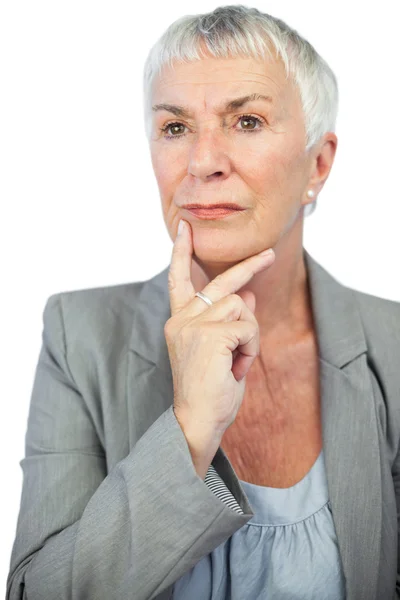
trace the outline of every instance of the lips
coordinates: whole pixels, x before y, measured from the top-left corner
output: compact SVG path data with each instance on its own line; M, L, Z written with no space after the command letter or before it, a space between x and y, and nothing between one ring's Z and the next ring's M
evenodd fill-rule
M223 208L237 210L243 210L243 207L234 203L230 203L210 204L207 205L203 204L198 204L193 203L185 205L181 208L192 209L200 209L204 210L209 209L221 209Z
M235 209L219 206L215 208L197 208L187 209L190 213L201 219L216 219L239 214L244 209Z

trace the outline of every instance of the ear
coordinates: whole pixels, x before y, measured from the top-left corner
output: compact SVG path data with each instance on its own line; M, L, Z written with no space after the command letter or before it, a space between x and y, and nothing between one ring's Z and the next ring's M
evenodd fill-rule
M319 193L322 189L327 179L332 168L338 143L338 139L334 132L325 133L314 149L311 150L311 155L310 176L304 192L304 200L303 205L314 202ZM314 197L310 199L307 195L309 189L313 190L315 193Z

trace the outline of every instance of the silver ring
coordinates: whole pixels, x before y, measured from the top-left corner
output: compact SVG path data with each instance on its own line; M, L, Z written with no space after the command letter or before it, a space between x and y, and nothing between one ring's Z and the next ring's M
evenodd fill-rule
M201 292L198 292L194 295L200 298L206 302L210 307L213 303L206 295Z

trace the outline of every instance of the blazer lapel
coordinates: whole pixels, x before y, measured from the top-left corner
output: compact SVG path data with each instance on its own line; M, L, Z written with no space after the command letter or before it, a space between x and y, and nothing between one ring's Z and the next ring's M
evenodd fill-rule
M346 600L375 600L378 580L381 534L381 512L382 508L380 456L374 396L368 365L366 342L354 292L336 280L303 249L308 279L320 359L321 410L324 455L330 502L346 584ZM173 402L173 383L168 351L164 335L164 324L171 317L168 290L168 267L143 284L136 302L128 355L127 390L129 445L130 450L153 423ZM216 452L228 460L221 447Z
M330 501L346 583L347 600L376 600L381 538L382 490L379 442L374 396L367 358L367 346L354 292L337 281L304 251L309 277L314 319L319 345L323 437L324 453Z

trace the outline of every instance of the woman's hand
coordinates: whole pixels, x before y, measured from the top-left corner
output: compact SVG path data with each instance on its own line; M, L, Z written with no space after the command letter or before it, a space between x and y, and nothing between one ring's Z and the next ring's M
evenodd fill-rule
M191 278L191 265L193 249L191 226L185 221L183 231L175 240L168 278L171 310L171 317L166 323L164 329L172 371L174 392L174 410L176 417L221 436L234 421L243 399L245 388L245 377L259 351L259 327L254 315L255 305L255 295L247 291L246 298L248 304L235 292L241 288L258 272L274 263L275 256L273 252L268 256L255 255L244 260L219 275L202 290L214 303L210 307L200 298L196 297Z

